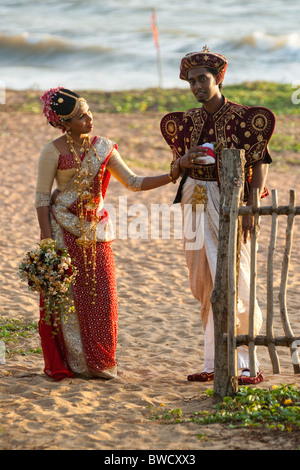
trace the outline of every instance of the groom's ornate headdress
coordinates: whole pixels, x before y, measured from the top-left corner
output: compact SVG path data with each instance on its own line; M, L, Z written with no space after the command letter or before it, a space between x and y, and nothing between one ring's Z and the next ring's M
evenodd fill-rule
M220 82L223 81L226 70L228 63L226 59L223 55L216 53L212 53L206 45L201 52L197 52L189 53L182 59L180 67L180 77L183 81L188 79L188 72L192 69L198 67L207 67L215 69L220 75Z

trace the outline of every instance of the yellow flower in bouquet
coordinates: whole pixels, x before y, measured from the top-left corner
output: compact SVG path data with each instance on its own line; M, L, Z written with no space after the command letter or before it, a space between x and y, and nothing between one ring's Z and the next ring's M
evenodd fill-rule
M19 266L20 279L28 283L28 290L37 292L42 295L46 314L45 319L48 324L52 324L57 327L62 318L66 321L68 313L74 308L68 298L68 294L71 283L75 281L77 270L72 261L66 249L57 249L55 240L45 244L41 243L33 250L27 253Z

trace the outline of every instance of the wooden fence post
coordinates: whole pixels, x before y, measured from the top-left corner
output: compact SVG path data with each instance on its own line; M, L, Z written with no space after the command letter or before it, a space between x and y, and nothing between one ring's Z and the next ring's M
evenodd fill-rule
M292 241L294 224L294 220L296 212L295 203L295 198L296 198L294 190L290 190L290 200L288 214L286 233L286 244L282 268L282 273L280 289L279 296L281 319L285 335L290 341L290 350L293 361L294 373L300 374L300 364L298 352L297 347L297 342L293 341L294 336L289 320L287 312L287 302L286 297L288 277L288 272L289 268L292 245Z
M272 219L270 239L269 247L268 251L267 274L267 308L266 329L266 333L268 345L269 354L271 359L274 374L280 374L280 365L278 355L276 350L274 332L273 324L274 320L274 293L273 282L274 260L274 255L276 244L277 237L278 219L277 209L278 207L278 199L276 190L272 190L272 209L275 209L272 213Z
M257 267L257 241L259 233L259 215L258 211L260 203L259 202L259 195L258 188L254 188L253 195L253 203L252 208L254 212L253 223L251 231L251 258L250 267L250 292L249 315L249 329L248 333L249 339L248 345L249 357L249 362L250 376L255 378L256 374L255 351L255 327L254 329L255 321L256 300Z
M218 252L215 282L211 300L213 310L215 338L214 390L213 393L213 402L217 403L223 400L224 397L229 395L233 396L238 390L237 377L229 376L228 363L229 365L227 340L226 342L223 335L227 333L228 327L228 255L230 224L230 219L227 209L231 207L234 190L237 187L241 188L240 197L243 198L244 178L245 154L244 150L232 149L226 149L223 151L222 164L220 175L220 183L221 187ZM237 253L239 256L239 249Z
M228 256L228 331L227 341L228 355L228 374L232 377L237 377L237 346L236 342L237 324L237 310L238 288L239 269L240 257L240 242L241 234L239 216L239 207L241 200L241 188L237 186L233 188L233 196L232 203L229 214L230 220Z

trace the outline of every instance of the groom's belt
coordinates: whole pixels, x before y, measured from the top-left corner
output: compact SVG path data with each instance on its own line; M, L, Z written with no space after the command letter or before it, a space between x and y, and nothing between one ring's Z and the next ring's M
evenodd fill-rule
M211 181L218 181L217 169L215 164L210 164L212 165L204 165L198 169L189 169L188 174L191 178L198 180ZM247 181L252 175L252 167L245 167L245 180Z
M181 202L181 195L184 184L188 176L192 178L197 180L212 181L218 181L217 170L215 164L210 164L212 165L207 165L203 166L199 169L187 169L184 174L180 182L177 193L173 202L175 204ZM252 172L252 168L248 166L245 170L245 180L247 183L250 177L251 179ZM245 195L244 193L245 200L247 200L248 194L247 184L245 187Z
M204 165L202 166L198 169L190 169L187 175L194 179L198 180L213 181L218 181L216 165L214 164L207 164L209 165Z

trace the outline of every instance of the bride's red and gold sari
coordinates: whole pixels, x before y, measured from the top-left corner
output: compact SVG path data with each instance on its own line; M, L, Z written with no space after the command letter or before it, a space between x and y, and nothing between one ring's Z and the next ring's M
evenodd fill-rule
M114 237L112 224L103 206L103 202L111 174L107 168L112 152L116 153L116 144L106 138L95 137L92 143L92 150L88 155L83 154L79 172L88 180L86 184L93 188L92 198L85 200L78 191L78 170L72 155L60 155L53 143L47 144L42 151L38 168L38 180L36 198L36 207L49 204L49 192L55 177L59 192L54 204L50 204L50 219L52 238L56 240L57 246L67 248L73 263L78 269L77 277L69 292L69 297L74 303L74 311L70 313L66 322L60 321L58 331L54 334L54 326L44 321L43 301L41 301L39 329L45 364L45 373L56 380L75 376L112 378L116 376L116 359L118 308L114 261L111 243ZM129 178L135 178L135 174L129 173Z

